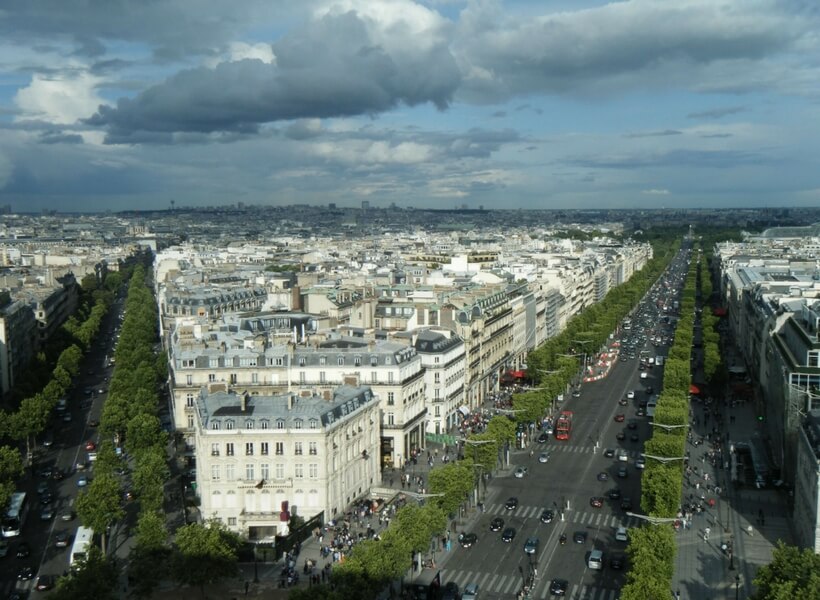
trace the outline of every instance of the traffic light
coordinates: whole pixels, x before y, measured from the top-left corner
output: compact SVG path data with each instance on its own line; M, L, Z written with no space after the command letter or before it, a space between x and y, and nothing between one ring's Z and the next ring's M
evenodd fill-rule
M762 422L763 420L764 422L764 416L762 415L758 415L758 421Z

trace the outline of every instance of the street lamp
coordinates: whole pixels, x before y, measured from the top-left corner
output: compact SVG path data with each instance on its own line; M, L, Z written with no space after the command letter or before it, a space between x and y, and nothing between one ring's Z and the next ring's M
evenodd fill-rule
M664 464L675 461L685 461L688 457L684 456L680 457L665 457L648 454L643 454L644 457L656 460Z
M735 578L736 592L736 600L739 600L739 595L740 575L736 574Z
M689 427L685 424L675 425L669 425L652 421L650 425L659 427L664 429L668 431L675 429Z
M674 523L680 519L674 518L653 517L648 515L644 515L627 511L625 515L632 517L649 522L649 523L654 525L666 523Z

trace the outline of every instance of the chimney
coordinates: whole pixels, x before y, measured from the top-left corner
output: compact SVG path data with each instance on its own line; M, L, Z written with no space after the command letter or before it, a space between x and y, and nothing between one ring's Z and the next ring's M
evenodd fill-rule
M290 393L288 393L288 411L292 410L294 402L294 394Z
M240 400L241 404L240 407L242 413L246 412L247 406L247 402L248 396L247 391L243 391L240 396Z

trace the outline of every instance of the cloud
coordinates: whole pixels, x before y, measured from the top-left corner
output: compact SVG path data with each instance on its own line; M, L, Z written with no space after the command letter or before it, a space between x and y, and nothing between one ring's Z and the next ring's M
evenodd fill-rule
M646 189L641 191L642 194L649 195L669 195L670 191L666 189Z
M100 80L91 74L81 73L67 73L62 76L47 77L36 73L28 86L19 89L15 95L14 102L21 111L14 120L38 120L54 124L72 124L90 115L103 101L95 89Z
M131 142L145 133L239 131L257 131L261 124L292 119L343 117L381 113L402 104L412 106L430 102L440 109L447 107L460 81L460 74L443 35L439 41L435 32L428 32L422 41L410 39L417 33L418 23L390 22L392 36L378 28L381 24L355 12L323 14L300 32L287 35L272 45L275 65L254 58L222 63L213 68L199 68L182 71L132 98L121 98L115 106L102 106L87 123L107 130L109 143Z
M71 134L54 131L47 131L41 133L37 141L42 144L79 144L83 143L83 137L78 134Z
M660 153L648 154L572 157L565 159L567 163L588 168L625 169L642 169L654 167L728 168L744 165L756 165L770 163L774 160L758 152L742 150L716 150L678 149Z
M322 133L321 120L319 119L301 119L289 125L284 131L285 136L290 139L297 140L302 140L314 138Z
M695 112L687 114L687 119L718 119L727 116L740 113L746 110L744 107L737 106L733 107L727 107Z
M678 130L672 130L668 129L666 130L635 133L625 134L624 137L629 138L663 137L681 135L684 133Z

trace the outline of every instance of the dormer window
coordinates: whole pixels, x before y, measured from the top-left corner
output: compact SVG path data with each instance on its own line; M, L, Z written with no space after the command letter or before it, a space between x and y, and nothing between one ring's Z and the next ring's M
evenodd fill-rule
M310 429L317 429L318 427L318 420L316 419L310 419L309 424Z
M254 421L251 419L247 419L245 422L245 428L248 429L254 429Z
M301 419L295 419L294 422L294 429L300 429L302 428L303 420Z
M225 425L225 429L228 430L233 430L234 428L234 421L229 419L230 420L226 420Z
M262 419L260 423L260 427L264 430L269 429L269 421L266 419Z
M378 364L378 357L376 356L371 356L370 359L370 365L373 366L377 366Z
M323 366L324 365L326 365L326 358L325 356L321 356L319 359L319 364Z
M344 357L339 357L337 361L338 366L344 366L345 362L345 361Z
M299 360L299 366L305 366L306 364L306 358L304 357L300 357Z
M276 422L276 428L279 430L281 430L285 429L285 420L283 419L278 419Z
M211 424L211 430L219 430L220 428L220 423L217 421L213 421Z
M385 365L390 365L391 363L391 358L389 355L385 357Z

